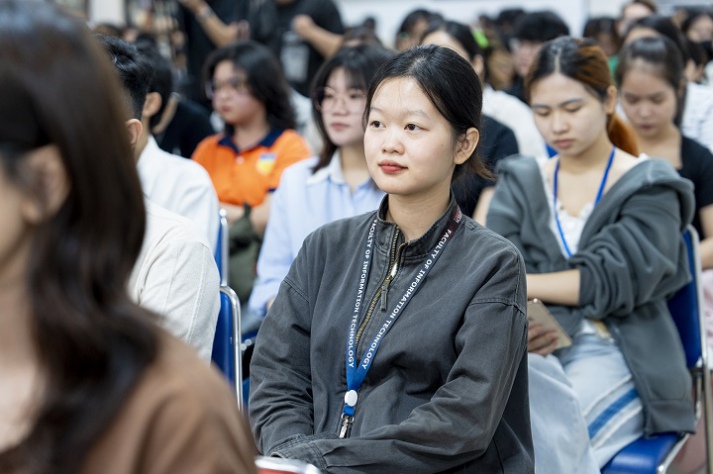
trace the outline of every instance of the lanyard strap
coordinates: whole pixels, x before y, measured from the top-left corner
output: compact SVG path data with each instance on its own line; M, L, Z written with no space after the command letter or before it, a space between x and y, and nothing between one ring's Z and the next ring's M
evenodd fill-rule
M438 243L425 260L421 268L377 333L359 363L356 356L356 334L359 316L372 259L374 234L376 223L376 219L371 225L366 243L363 263L360 269L359 283L347 340L346 361L347 390L343 412L345 417L353 417L358 397L358 391L361 386L372 363L375 355L383 339L416 293L442 253L450 239L462 221L462 214L459 208L455 209L447 227Z
M560 163L559 158L555 166L553 189L553 211L559 234L568 258L572 258L572 253L567 242L559 219L557 206L558 184L558 176ZM595 200L594 205L595 207L602 198L608 177L613 161L616 149L616 147L612 147L612 149Z

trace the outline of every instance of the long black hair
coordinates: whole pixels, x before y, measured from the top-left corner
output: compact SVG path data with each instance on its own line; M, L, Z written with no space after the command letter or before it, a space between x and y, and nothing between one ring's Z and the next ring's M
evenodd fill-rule
M145 226L145 212L140 184L124 124L126 111L114 69L85 26L50 3L27 0L0 0L0 166L10 182L42 203L43 195L42 181L21 179L27 170L27 152L49 144L58 150L71 189L57 211L46 215L33 229L27 276L33 346L45 378L28 436L14 447L0 454L0 471L39 473L71 473L79 471L87 452L112 421L146 367L156 356L157 338L145 312L129 300L125 286L141 247Z
M350 47L344 47L322 65L316 74L312 84L312 115L324 145L320 152L318 162L312 171L315 172L329 164L338 147L331 141L326 131L322 115L318 107L320 99L317 95L321 89L325 87L332 73L338 69L343 69L348 80L350 88L364 91L365 94L368 89L370 82L376 71L389 59L393 57L395 53L381 46L364 44Z
M638 61L643 61L657 77L663 80L673 89L676 99L676 112L673 123L679 128L682 120L685 97L685 81L683 61L675 43L665 36L657 37L642 37L626 45L620 52L618 65L615 72L616 80L620 87L626 73L635 68Z
M437 110L451 125L455 138L462 136L472 127L481 132L482 90L480 82L472 67L466 60L450 49L433 45L415 47L403 52L387 63L376 74L369 89L365 111L366 122L374 94L383 82L398 78L409 78L415 81ZM464 163L455 166L453 180L465 173L469 168L480 176L487 179L492 177L479 157L476 149Z
M471 63L479 56L483 59L483 77L480 78L483 83L487 82L488 78L488 71L486 54L476 41L472 31L468 25L454 21L448 20L432 21L421 36L421 44L427 36L437 32L443 32L459 43L466 52Z

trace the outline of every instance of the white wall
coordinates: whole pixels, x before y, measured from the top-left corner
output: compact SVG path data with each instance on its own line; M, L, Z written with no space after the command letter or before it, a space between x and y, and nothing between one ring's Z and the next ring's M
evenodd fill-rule
M518 1L502 0L334 0L338 5L346 24L358 23L368 16L376 16L379 26L378 33L386 43L392 42L398 27L407 13L416 8L421 7L439 12L448 18L464 22L473 22L482 12L493 16L505 8L519 7L527 10L550 9L560 14L569 25L573 34L579 34L588 15L596 16L605 15L617 16L625 0L522 0ZM124 24L124 0L89 0L91 20L95 22L105 21Z
M591 15L599 16L603 15L618 16L621 6L627 0L522 0L516 1L502 0L341 0L335 0L339 7L344 21L347 25L359 23L369 16L376 17L378 24L377 34L388 44L393 44L395 34L404 18L409 12L417 8L423 8L441 13L447 18L468 23L474 22L480 14L494 15L506 8L522 8L528 11L549 9L559 14L568 24L573 35L580 35L586 19Z
M124 24L125 20L124 13L124 0L89 0L90 16L90 20L95 23L105 22L119 24Z

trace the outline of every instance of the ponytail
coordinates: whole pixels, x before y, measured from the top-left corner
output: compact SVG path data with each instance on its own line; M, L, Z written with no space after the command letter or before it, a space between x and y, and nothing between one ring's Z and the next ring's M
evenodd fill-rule
M630 126L623 121L615 112L609 119L607 127L608 136L613 145L622 150L637 157L640 153L636 137Z

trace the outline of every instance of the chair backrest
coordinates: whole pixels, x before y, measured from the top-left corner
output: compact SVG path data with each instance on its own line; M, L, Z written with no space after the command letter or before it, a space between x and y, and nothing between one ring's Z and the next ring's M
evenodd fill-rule
M219 220L218 239L214 256L218 269L220 277L221 285L225 286L229 286L228 277L228 264L229 252L228 241L229 231L226 211L221 208L219 212Z
M684 348L687 366L693 368L704 362L705 335L703 331L705 327L701 305L703 300L700 278L701 272L701 264L699 250L699 237L694 227L690 226L682 233L686 245L691 276L691 281L679 290L668 302L669 309L676 325Z
M241 358L240 337L241 332L240 321L240 304L239 299L235 292L229 287L221 285L220 290L220 309L213 346L211 359L229 381L235 392L239 408L243 406L242 362Z

